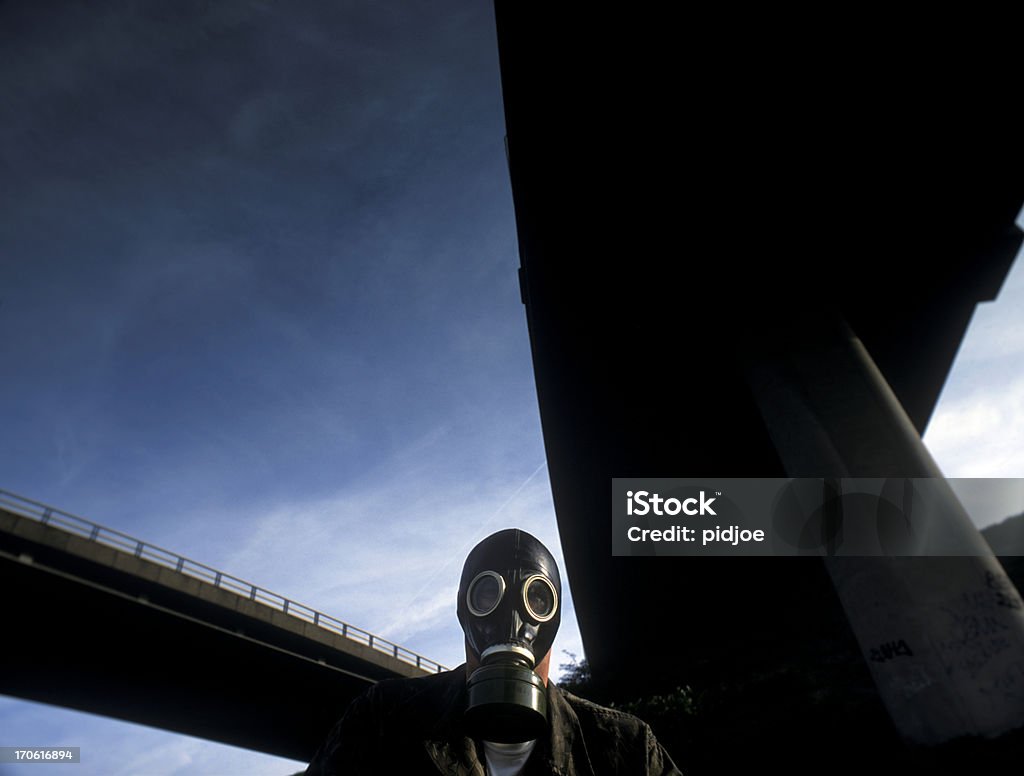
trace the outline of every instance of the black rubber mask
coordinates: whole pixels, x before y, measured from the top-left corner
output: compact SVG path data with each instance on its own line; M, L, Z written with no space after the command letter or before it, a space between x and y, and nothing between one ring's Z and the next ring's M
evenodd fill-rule
M547 727L547 703L544 682L533 670L551 649L561 618L561 589L559 573L553 556L541 542L531 535L518 529L506 529L484 539L470 553L464 565L458 596L458 617L470 648L481 664L468 679L469 702L466 714L467 729L472 735L494 742L520 742L539 737Z

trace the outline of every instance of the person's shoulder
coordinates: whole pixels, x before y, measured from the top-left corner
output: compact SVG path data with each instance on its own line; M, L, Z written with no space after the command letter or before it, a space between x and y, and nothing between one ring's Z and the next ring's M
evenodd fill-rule
M628 737L641 736L646 737L650 728L644 721L633 715L618 709L603 706L576 695L562 688L557 688L562 697L576 715L582 727L593 727L614 729L618 734Z
M423 748L416 746L420 739L453 704L465 686L465 673L461 669L412 678L396 678L377 681L352 700L314 757L306 773L312 776L346 773L379 773L383 752L394 758L408 757Z
M628 772L679 775L679 770L657 740L650 726L640 718L618 709L603 706L575 695L561 688L556 691L575 716L591 756L597 756L603 763L614 763L614 772Z
M459 683L465 683L465 672L461 665L457 669L414 677L404 677L379 680L369 688L368 692L376 693L382 697L398 699L423 693L442 692L449 690Z
M454 670L410 678L395 678L378 681L364 692L362 697L367 705L377 710L384 710L391 712L402 709L412 712L421 712L442 707L465 686L465 674L461 666Z

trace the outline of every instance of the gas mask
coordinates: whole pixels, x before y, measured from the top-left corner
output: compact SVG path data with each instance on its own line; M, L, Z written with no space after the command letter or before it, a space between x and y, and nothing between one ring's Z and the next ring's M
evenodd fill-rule
M470 553L463 568L458 597L458 617L470 648L481 664L470 676L467 685L469 699L465 719L467 731L473 736L493 742L514 743L538 738L548 728L547 699L544 682L533 670L550 650L560 623L561 586L558 568L552 555L536 537L517 529L505 529L485 538Z

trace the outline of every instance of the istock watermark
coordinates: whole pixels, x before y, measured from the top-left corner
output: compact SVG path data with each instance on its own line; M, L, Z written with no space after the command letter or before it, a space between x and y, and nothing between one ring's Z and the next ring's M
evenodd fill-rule
M699 498L693 497L682 499L672 498L664 499L656 493L652 494L644 490L635 492L627 490L627 514L643 516L648 514L673 516L682 513L686 515L717 515L711 506L715 500L714 497L707 499L704 491L700 491Z
M633 478L612 480L612 546L614 555L823 556L850 557L965 556L990 554L992 550L979 533L976 519L957 493L968 494L989 510L997 492L1007 519L1019 514L1024 531L1024 480L947 480L939 478L732 478L648 479Z

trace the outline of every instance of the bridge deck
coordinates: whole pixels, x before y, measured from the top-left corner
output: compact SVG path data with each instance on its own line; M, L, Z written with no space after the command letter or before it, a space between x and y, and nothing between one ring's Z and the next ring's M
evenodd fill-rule
M237 579L176 556L151 558L158 549L140 542L120 548L101 542L95 532L82 536L0 506L0 586L18 594L7 596L7 636L0 647L0 693L66 706L302 760L307 760L351 698L372 682L389 677L423 675L444 667L362 630L333 619Z

